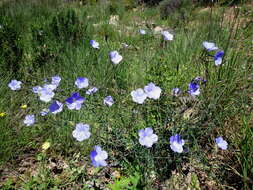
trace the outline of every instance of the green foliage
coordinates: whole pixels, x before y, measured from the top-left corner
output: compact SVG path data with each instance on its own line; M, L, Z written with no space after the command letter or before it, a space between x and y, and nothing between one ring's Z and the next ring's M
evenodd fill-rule
M12 179L8 179L5 183L1 185L1 189L6 190L15 189L15 184L13 180Z
M138 2L135 0L125 0L123 1L124 3L126 8L133 8L138 6Z
M173 13L179 10L179 9L182 5L183 1L181 0L162 0L164 1L160 2L160 5L159 3L162 18L165 18L169 16Z
M73 9L66 9L68 10L63 10L58 13L51 15L47 23L36 23L31 26L32 37L32 41L33 67L35 69L42 66L45 66L45 64L55 62L59 59L59 54L66 48L66 44L70 45L70 44L74 46L82 42L86 35L86 25L83 20L82 22Z
M52 34L52 38L55 38L55 40L64 42L65 43L67 42L76 43L83 39L83 38L85 34L85 23L81 22L75 11L71 9L67 9L56 14L58 15L53 16L51 23L49 25L49 30Z
M109 5L109 11L110 15L118 15L123 16L123 14L125 10L125 6L123 0L117 1L119 0L111 0L110 4Z
M189 21L191 19L192 13L191 13L194 8L194 4L192 4L191 0L163 0L159 5L160 11L160 15L162 19L166 19L170 21L171 24L173 24L173 26L178 26L179 24L184 25L186 25Z
M212 2L218 3L222 5L229 5L227 6L238 4L249 2L249 0L215 0ZM203 5L208 5L209 3L209 5L213 3L209 0L198 0L199 3Z
M162 0L139 0L140 3L144 3L143 2L147 4L148 5L155 5L159 4Z
M242 121L242 125L241 129L243 136L243 138L238 141L241 152L239 153L237 157L241 167L242 173L242 177L244 182L245 188L246 189L250 189L251 186L253 181L252 182L253 176L253 140L252 142L253 131L252 127L249 126L252 125L252 121L249 120L251 119L252 120L252 114L248 116L243 116Z
M11 8L16 5L10 4L10 7L6 6L8 8L1 7L1 12L2 16L0 20L1 27L0 32L0 55L1 59L0 64L1 71L6 72L11 72L16 78L24 76L28 72L32 72L36 73L41 66L49 65L50 63L59 61L59 54L66 48L66 44L76 45L82 43L87 34L86 33L87 24L85 20L86 16L84 11L82 17L76 13L74 9L63 9L59 11L52 5L51 12L45 8L46 4L42 4L39 3L34 5L37 12L32 9L27 15L21 12L11 12ZM34 17L37 19L29 19ZM29 20L29 22L25 22L25 20ZM45 21L40 20L45 18Z
M33 176L24 184L23 183L22 189L55 189L55 190L58 189L57 185L58 187L59 180L53 178L53 176L51 176L50 170L45 168L40 168L40 169L37 175Z
M0 32L0 55L1 59L0 64L0 69L5 72L12 72L15 74L19 71L23 63L24 49L24 45L23 40L22 31L19 26L15 23L12 23L11 19L5 16L2 16L0 20L1 25Z
M34 25L31 27L32 37L31 46L33 47L31 52L32 66L33 69L36 70L41 67L46 65L46 64L54 61L57 57L61 47L60 44L55 41L54 40L50 35L51 35L48 31L48 27L44 26L45 27L38 25Z
M122 177L122 178L118 180L114 180L116 181L112 184L109 184L109 187L113 190L136 190L138 189L138 185L140 182L141 175L139 173L135 172L134 174L128 177Z

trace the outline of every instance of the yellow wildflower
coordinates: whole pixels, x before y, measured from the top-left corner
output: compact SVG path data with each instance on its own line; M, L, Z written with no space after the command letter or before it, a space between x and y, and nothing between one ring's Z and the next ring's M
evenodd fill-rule
M7 115L5 112L1 112L0 115L0 117L3 117Z
M50 146L51 145L50 142L44 142L42 146L43 151L44 150L47 150Z
M119 171L115 171L112 173L112 177L113 176L118 179L121 178L121 175Z
M22 109L26 109L27 107L27 105L25 104L23 105L21 105L20 108Z

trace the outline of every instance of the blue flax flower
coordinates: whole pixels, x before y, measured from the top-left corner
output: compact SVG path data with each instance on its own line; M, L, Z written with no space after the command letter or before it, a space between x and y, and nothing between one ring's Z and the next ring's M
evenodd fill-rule
M143 29L140 29L139 31L141 35L145 35L146 33L147 32Z
M93 48L98 49L99 49L99 43L94 40L90 40L90 44Z
M33 93L37 94L42 88L43 87L37 86L36 86L32 88Z
M83 77L78 77L75 82L75 85L80 89L88 87L89 83L88 84L88 79Z
M172 41L174 36L168 31L162 31L161 33L164 38L165 41Z
M61 82L61 77L59 76L54 76L50 79L52 79L51 84L54 85L59 86L60 80Z
M19 90L21 87L22 82L20 81L15 80L11 80L11 81L8 85L9 88L14 91Z
M140 144L149 148L153 146L152 145L158 141L158 137L157 135L153 133L153 129L151 128L147 128L139 130L138 134L139 136L139 142Z
M95 93L99 90L98 89L97 87L93 87L89 89L86 91L87 96L88 95L90 95Z
M147 98L147 94L145 93L143 89L139 88L135 90L134 90L131 92L132 100L137 103L139 104L143 104L146 98Z
M188 93L193 96L196 96L200 94L200 87L198 83L196 82L191 82L188 87Z
M47 109L43 109L40 113L41 116L46 116L49 112L51 110Z
M215 43L204 41L202 44L207 51L211 51L216 50L219 48L217 47L216 47Z
M197 77L194 79L192 80L195 82L199 84L199 83L203 84L207 82L204 78L197 76L199 77Z
M80 142L87 139L91 136L91 134L89 130L89 126L88 124L79 123L75 125L77 126L76 127L75 129L72 133L73 137L78 141Z
M53 112L51 113L56 114L62 111L63 109L63 104L62 103L58 101L54 101L49 107L50 112Z
M68 108L68 109L73 110L73 109L80 110L82 105L85 100L85 98L81 97L79 93L75 92L77 93L72 93L71 97L67 98L66 100L66 104Z
M221 65L223 56L224 56L224 51L218 51L214 56L215 65L217 66Z
M118 64L122 61L123 57L116 51L112 51L109 53L109 57L112 63L116 65L117 64Z
M173 88L172 91L172 95L175 96L179 96L179 95L181 92L182 91L178 88Z
M224 141L222 137L219 137L215 139L215 141L218 147L222 149L222 150L226 150L228 145L228 144L225 140Z
M186 142L182 139L181 138L179 134L177 134L175 135L170 137L170 147L174 152L181 153L183 152L183 146L185 143Z
M146 87L145 85L144 90L147 95L147 97L155 100L159 99L161 93L161 89L160 87L155 85L155 84L151 82L152 83L149 83Z
M114 100L113 100L112 96L109 96L105 97L103 102L104 104L109 106L110 107L114 104Z
M108 157L108 153L106 151L102 150L103 149L99 146L95 146L93 151L90 153L90 157L93 165L94 167L107 166L107 162L105 161Z
M57 85L51 84L46 84L42 87L47 89L53 91L57 88Z
M50 102L53 97L54 97L55 93L52 91L55 89L53 85L44 85L44 87L43 88L39 87L38 90L38 92L37 92L41 101L48 102Z
M24 122L24 123L26 126L30 126L34 124L35 122L35 115L26 115Z

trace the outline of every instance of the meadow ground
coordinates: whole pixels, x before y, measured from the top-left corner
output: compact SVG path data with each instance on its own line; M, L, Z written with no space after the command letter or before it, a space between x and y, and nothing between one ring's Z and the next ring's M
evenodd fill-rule
M252 4L241 4L235 7L225 7L215 4L210 7L201 7L194 5L187 5L166 18L161 18L159 9L155 7L150 8L144 6L118 3L114 0L110 3L91 3L85 4L56 1L37 1L27 0L20 2L1 2L0 7L0 129L0 189L160 189L253 189L253 119L252 115L253 91L253 38L253 21ZM161 91L158 98L148 98L142 103L134 101L131 92L139 88L143 88L151 82L160 87ZM51 83L52 76L60 76L61 80L51 101L41 102L42 92L34 93L33 87ZM107 166L94 168L89 155L97 144L108 153ZM140 144L138 131L150 127L158 137L151 148ZM86 98L80 110L71 110L65 101L74 91ZM73 133L78 123L88 124L90 128L90 137L79 141ZM56 114L49 112L46 116L41 116L41 111L50 107L55 100L64 103L62 112ZM180 154L171 148L170 137L179 134L186 142L176 141L183 150ZM89 78L89 87L79 89L75 82L78 76ZM116 50L123 58L117 65L109 59L109 52ZM203 46L203 41L214 42L219 49L208 52ZM220 135L228 144L227 150L221 150L215 140ZM20 89L11 90L8 85L13 78L22 82ZM215 53L224 51L221 65L215 65ZM35 122L28 126L24 122L26 115L35 115ZM165 41L160 31L169 31L173 36L173 40ZM112 96L114 103L110 106L103 101L106 96ZM90 95L85 92L91 87L97 87L98 91ZM91 47L90 40L94 40L99 43L99 49ZM175 87L180 88L180 94L171 93ZM146 34L140 34L140 29L146 30Z

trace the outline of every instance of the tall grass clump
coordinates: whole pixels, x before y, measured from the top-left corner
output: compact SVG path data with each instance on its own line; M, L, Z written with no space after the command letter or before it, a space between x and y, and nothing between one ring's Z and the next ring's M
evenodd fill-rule
M65 48L67 44L74 45L81 42L85 37L87 24L84 18L87 16L84 11L82 15L77 15L76 11L70 8L59 9L59 2L48 1L44 2L39 1L31 3L28 1L25 2L9 3L4 4L1 8L1 37L1 54L3 62L1 65L3 71L11 72L15 76L20 75L24 76L26 72L34 72L43 66L44 66L53 62L59 62L59 55ZM21 9L28 10L24 12L20 11Z

